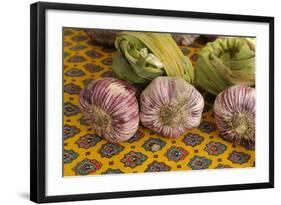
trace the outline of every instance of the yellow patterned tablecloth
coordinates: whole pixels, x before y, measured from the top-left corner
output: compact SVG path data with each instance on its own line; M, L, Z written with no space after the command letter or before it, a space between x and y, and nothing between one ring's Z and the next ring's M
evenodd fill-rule
M117 144L110 143L105 140L91 131L90 127L83 118L79 110L78 97L80 90L92 81L99 78L113 75L111 71L112 58L116 52L116 50L95 45L84 32L82 29L75 29L65 28L64 33L64 127L63 141L64 153L63 176L69 176L80 175L130 173L164 171L211 169L218 168L251 167L255 166L255 151L241 146L235 146L219 137L212 113L212 105L214 97L203 92L205 99L205 106L201 124L198 128L192 129L176 139L168 139L140 126L139 131L129 141ZM183 53L191 58L193 63L196 63L197 54L200 50L201 45L195 43L189 47L181 47Z

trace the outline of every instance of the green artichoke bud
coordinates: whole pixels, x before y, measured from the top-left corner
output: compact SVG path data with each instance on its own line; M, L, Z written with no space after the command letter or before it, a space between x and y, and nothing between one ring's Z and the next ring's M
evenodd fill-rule
M114 58L113 65L113 71L118 78L128 81L132 83L147 84L157 77L166 75L171 76L179 76L185 79L187 82L192 83L194 76L194 72L192 64L188 57L184 56L182 52L173 39L170 34L134 32L123 32L117 36L115 44L116 47L119 52Z
M207 91L215 95L216 95L225 89L233 85L240 84L246 85L250 86L255 85L255 46L254 41L244 38L225 38L223 39L217 39L216 41L208 43L204 48L200 51L195 69L195 79L198 85Z

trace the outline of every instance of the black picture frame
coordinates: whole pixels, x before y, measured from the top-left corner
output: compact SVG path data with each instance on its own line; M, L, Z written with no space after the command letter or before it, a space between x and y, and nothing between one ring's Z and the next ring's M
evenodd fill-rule
M195 12L134 8L117 7L90 5L75 4L55 3L39 2L31 5L30 11L30 48L31 52L30 57L31 66L30 75L30 107L31 111L30 116L30 160L31 164L30 169L30 199L35 202L39 203L84 200L91 200L115 198L161 195L180 194L204 192L226 191L251 189L270 188L274 188L274 17L223 14ZM46 71L45 64L45 39L46 11L47 9L59 10L78 11L127 14L178 17L184 18L207 19L228 20L254 22L261 22L269 24L269 33L270 37L269 44L269 126L269 181L262 183L254 183L234 185L209 186L190 188L178 188L151 190L101 193L77 194L73 195L46 196L46 192L45 187L46 183L45 160L46 130L45 126L46 106L45 87L46 89L45 75Z

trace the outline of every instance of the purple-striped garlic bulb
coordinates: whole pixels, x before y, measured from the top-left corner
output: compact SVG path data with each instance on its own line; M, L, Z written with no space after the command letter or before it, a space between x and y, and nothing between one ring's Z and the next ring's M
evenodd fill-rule
M173 138L178 137L186 131L199 125L201 120L201 117L204 105L204 100L202 96L192 85L188 83L180 77L161 77L161 76L154 79L150 84L142 93L140 99L140 116L141 122L143 126L152 130L160 134L160 135Z
M237 85L228 88L219 94L216 98L214 105L214 114L217 126L220 132L220 135L225 139L234 143L252 147L255 143L255 88L250 87L242 85Z
M80 106L81 111L84 116L91 124L96 133L111 142L118 142L125 141L132 137L136 132L138 128L139 122L139 112L138 103L135 95L136 89L131 85L126 82L113 78L103 78L94 82L80 92L79 98Z

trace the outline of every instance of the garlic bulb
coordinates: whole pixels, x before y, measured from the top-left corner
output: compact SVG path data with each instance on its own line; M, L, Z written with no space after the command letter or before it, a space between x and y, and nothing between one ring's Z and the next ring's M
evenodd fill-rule
M214 114L217 126L219 130L222 137L236 144L240 144L246 146L251 146L255 144L255 88L249 87L242 85L237 85L229 88L220 93L217 97L214 104Z
M79 97L80 107L81 111L85 118L89 120L93 128L98 134L102 136L109 141L114 142L126 141L133 136L136 132L138 128L139 120L139 111L138 104L137 100L135 96L136 90L133 86L123 81L113 78L104 78L94 82L87 87L82 90Z
M172 34L173 39L175 40L178 45L187 46L191 45L199 36L200 35L192 34Z
M140 118L142 125L164 136L174 138L179 136L189 129L196 127L200 124L201 118L202 113L204 105L204 100L202 96L195 88L180 77L161 77L163 76L155 78L146 89L142 93L140 99Z

